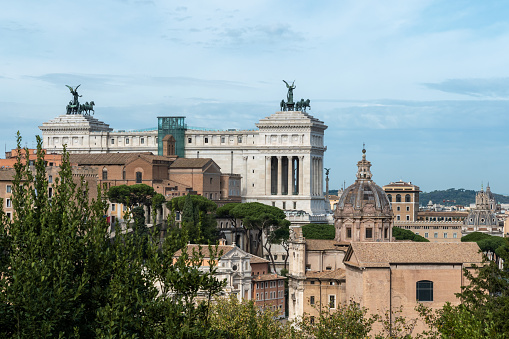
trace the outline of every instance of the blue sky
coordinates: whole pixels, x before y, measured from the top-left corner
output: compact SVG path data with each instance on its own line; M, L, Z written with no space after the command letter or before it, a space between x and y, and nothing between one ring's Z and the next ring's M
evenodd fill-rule
M509 182L505 174L509 164L507 134L509 123L509 4L500 1L190 1L17 1L4 3L0 15L0 143L8 149L15 147L15 131L20 130L28 146L32 146L41 123L64 113L71 96L65 85L80 86L83 101L96 101L96 117L116 129L154 128L159 115L186 115L188 125L212 128L233 128L252 129L257 121L277 111L287 91L282 79L296 81L295 98L311 99L311 114L327 124L325 167L330 168L330 187L336 188L354 181L362 144L366 143L368 161L372 161L373 178L380 186L401 179L419 185L423 191L452 188L478 189L488 180L494 192L509 194Z

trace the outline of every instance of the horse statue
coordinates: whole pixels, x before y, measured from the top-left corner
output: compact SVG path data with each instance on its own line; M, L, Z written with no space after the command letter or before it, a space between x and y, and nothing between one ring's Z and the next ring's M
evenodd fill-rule
M302 107L304 112L306 112L306 108L307 108L311 109L310 104L310 99L305 100L305 102L302 98Z
M281 111L285 111L287 110L287 106L285 101L283 100L281 100L280 105L280 107Z
M90 115L91 110L93 113L94 111L93 106L95 105L94 101L89 102L91 103L86 102L85 104L80 105L79 109L79 113L85 112L82 114L86 115Z

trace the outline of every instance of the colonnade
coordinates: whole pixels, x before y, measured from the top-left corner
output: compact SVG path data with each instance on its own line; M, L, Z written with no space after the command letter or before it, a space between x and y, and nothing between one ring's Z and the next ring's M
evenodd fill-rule
M300 195L304 194L303 190L304 160L304 156L266 156L266 195Z
M321 196L323 193L323 158L321 157L311 157L311 167L312 189L312 195L317 196Z

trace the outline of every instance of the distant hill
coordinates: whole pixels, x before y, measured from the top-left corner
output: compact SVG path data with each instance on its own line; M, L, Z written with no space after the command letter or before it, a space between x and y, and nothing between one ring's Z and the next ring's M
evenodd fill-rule
M446 190L436 190L431 192L425 193L427 192L420 193L420 205L426 205L430 200L434 203L449 205L461 205L468 206L473 203L475 203L475 197L477 192L474 190L470 190L450 188ZM495 198L498 203L509 203L509 197L502 195L494 193ZM446 202L444 203L444 199Z
M420 193L420 204L424 206L431 200L434 203L449 205L461 205L468 206L472 203L475 203L475 197L477 192L474 190L470 190L450 188L446 190L437 190L430 192L424 192ZM500 194L493 193L498 203L509 203L509 196L505 196ZM337 195L338 190L330 190L328 194ZM446 200L445 203L442 201ZM454 203L451 201L455 201Z

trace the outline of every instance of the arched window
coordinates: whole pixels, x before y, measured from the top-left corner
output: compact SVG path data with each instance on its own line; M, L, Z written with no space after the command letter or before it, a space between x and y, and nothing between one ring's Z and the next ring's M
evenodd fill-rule
M398 194L396 196L396 202L401 202L401 196L402 195Z
M421 302L424 301L433 301L433 282L431 281L426 280L422 280L417 282L416 283L416 299Z
M411 198L409 194L406 194L405 197L405 202L411 202Z
M102 180L108 180L108 173L107 168L103 168L102 173Z
M392 202L392 195L390 194L387 195L389 202Z

